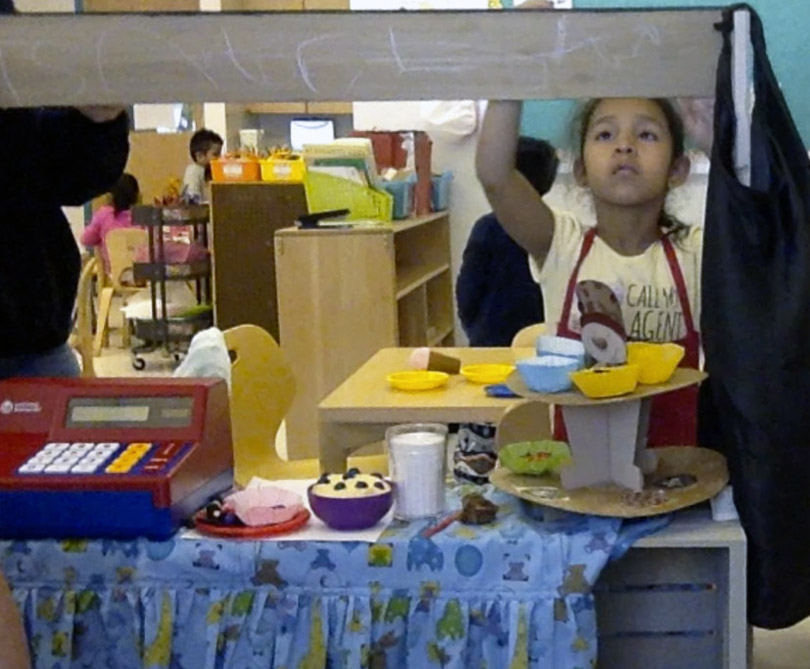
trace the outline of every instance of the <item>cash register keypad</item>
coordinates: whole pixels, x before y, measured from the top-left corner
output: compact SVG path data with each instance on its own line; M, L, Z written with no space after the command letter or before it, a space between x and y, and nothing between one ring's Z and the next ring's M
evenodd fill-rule
M174 444L161 445L144 442L124 444L116 442L84 443L53 442L45 445L17 469L19 474L95 474L99 473L120 474L130 473L152 450L152 456L146 460L147 465L144 469L154 471L166 465L170 458L162 457L168 452L173 451Z

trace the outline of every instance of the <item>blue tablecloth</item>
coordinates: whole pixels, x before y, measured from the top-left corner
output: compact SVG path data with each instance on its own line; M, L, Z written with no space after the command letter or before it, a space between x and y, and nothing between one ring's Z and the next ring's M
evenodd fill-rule
M344 542L248 541L176 538L165 542L89 540L0 542L0 560L24 616L37 669L133 669L138 668L213 669L364 667L376 669L435 667L493 668L556 667L567 669L592 667L596 659L596 622L592 587L611 554L626 548L621 536L629 530L617 519L574 516L548 524L527 518L514 498L494 492L488 495L502 507L497 522L489 526L452 525L430 539L420 536L429 522L393 523L376 544ZM653 530L654 522L632 526L632 535Z

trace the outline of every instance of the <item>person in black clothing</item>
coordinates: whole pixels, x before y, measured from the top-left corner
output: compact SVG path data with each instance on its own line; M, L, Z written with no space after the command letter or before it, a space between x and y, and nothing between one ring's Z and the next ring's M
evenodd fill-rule
M493 213L487 213L474 224L463 254L462 263L456 283L456 296L459 318L471 346L509 346L515 334L524 326L544 321L542 295L530 273L526 251L508 236ZM519 139L516 157L516 167L542 196L547 193L555 179L559 162L553 146L546 141L523 136Z
M122 173L128 156L128 117L122 107L89 107L80 109L0 109L0 210L2 217L3 237L0 252L0 379L15 376L77 376L79 370L75 355L67 345L80 268L80 256L77 244L61 208L65 205L81 205L97 195L107 192ZM13 12L11 0L0 0L0 14Z

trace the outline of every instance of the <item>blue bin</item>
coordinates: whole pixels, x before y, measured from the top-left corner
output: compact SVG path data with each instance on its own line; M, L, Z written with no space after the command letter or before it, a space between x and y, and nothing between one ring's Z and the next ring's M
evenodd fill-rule
M449 208L450 200L450 192L453 175L452 171L446 171L438 175L433 175L431 181L431 205L433 211L442 211Z
M413 186L413 182L402 180L404 181L388 181L383 183L383 188L394 197L393 208L393 219L399 219L407 218L412 214L413 208L413 200L412 196Z

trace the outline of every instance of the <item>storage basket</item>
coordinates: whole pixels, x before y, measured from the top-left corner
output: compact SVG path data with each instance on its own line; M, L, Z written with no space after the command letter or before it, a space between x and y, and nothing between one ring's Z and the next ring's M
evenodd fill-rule
M305 176L305 163L300 155L283 157L271 157L260 161L262 181L278 183L303 183Z
M412 195L413 185L410 181L391 181L383 183L383 188L394 197L393 208L393 219L403 219L409 217L413 210L413 199Z
M394 199L391 194L359 184L347 179L315 171L308 170L304 183L308 209L310 213L340 209L350 209L346 220L357 220L370 219L388 222L392 220Z
M433 211L442 211L449 208L451 183L453 179L453 173L448 170L439 175L433 175L431 181L431 206Z
M218 159L211 161L212 176L213 182L253 182L261 180L261 172L259 160L231 159Z

